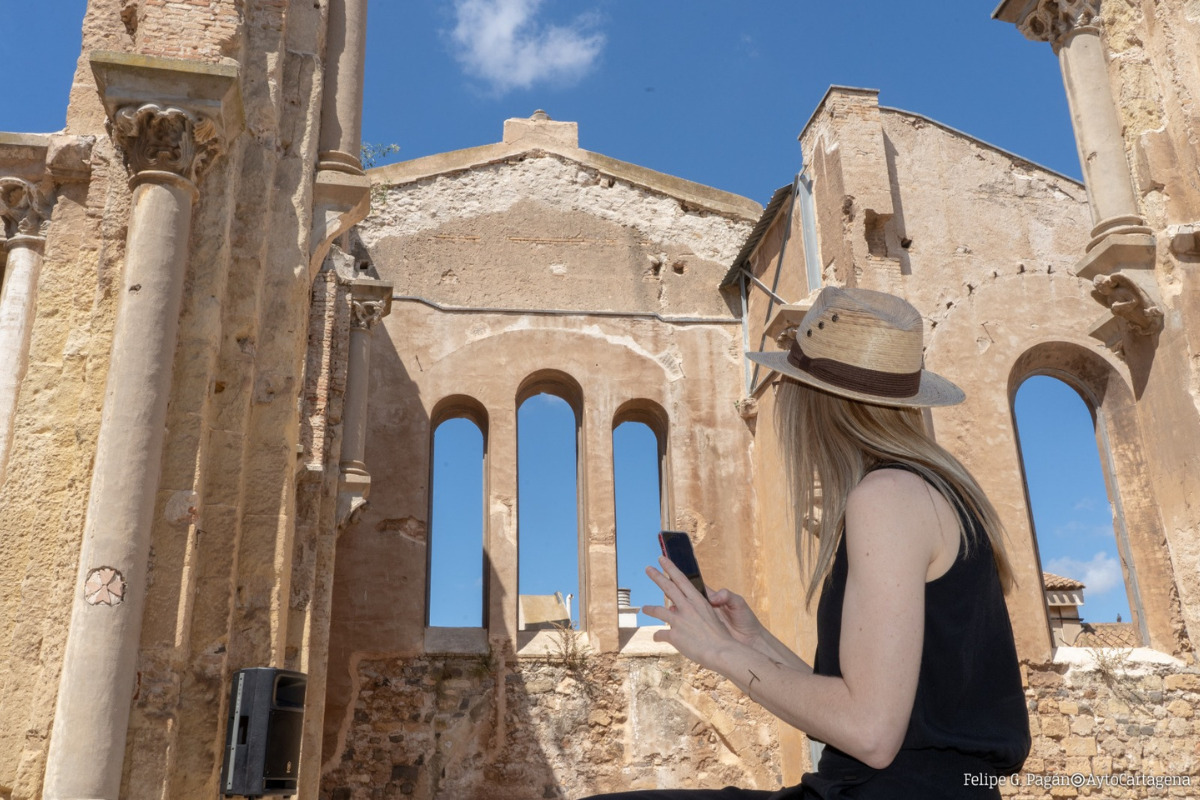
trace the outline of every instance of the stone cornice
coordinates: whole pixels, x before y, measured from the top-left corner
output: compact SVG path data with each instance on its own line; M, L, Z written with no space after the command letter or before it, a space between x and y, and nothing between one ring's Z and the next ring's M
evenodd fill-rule
M88 56L111 127L111 133L123 152L131 172L155 171L170 172L195 183L241 129L243 120L237 67L233 66L99 51Z

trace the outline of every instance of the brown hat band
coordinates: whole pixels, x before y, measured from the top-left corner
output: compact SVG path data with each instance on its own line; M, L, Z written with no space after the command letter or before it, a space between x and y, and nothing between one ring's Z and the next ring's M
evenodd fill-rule
M905 398L915 396L920 389L921 371L909 373L895 373L874 370L824 358L813 359L805 355L797 339L793 344L787 356L788 363L815 377L840 388L890 398Z

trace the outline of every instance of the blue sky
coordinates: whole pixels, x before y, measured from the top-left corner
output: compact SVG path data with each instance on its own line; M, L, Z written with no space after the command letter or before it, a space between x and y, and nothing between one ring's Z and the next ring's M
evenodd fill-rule
M754 3L710 0L404 0L371 0L362 134L365 141L400 146L394 161L499 141L504 118L526 117L540 107L556 119L579 122L581 147L765 202L801 168L797 135L831 83L880 89L881 104L920 113L1069 176L1080 175L1060 73L1049 45L1026 41L1013 26L990 20L994 2L917 0L905 3L859 0L820 4L809 0L760 0ZM1120 582L1112 583L1116 550L1090 422L1078 396L1061 394L1049 379L1028 384L1017 397L1045 568L1089 581L1084 617L1097 621L1128 615ZM63 128L67 96L79 47L84 0L52 0L57 14L26 0L0 0L0 19L13 35L0 37L0 57L13 73L0 108L0 131L51 131ZM562 575L549 591L572 591L574 563L522 570L522 591L544 592L532 574ZM644 477L624 492L644 519L654 507ZM618 474L637 474L637 445L629 444L634 460L618 463ZM1065 449L1075 454L1067 462L1046 460ZM640 596L635 585L634 605L657 600ZM622 582L634 568L620 564Z

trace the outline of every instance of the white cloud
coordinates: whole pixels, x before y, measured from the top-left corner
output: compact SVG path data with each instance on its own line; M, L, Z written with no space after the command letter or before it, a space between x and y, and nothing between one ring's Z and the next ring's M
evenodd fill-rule
M455 0L456 25L452 32L457 57L469 74L484 80L500 93L516 88L524 89L541 82L569 83L582 78L593 66L605 43L603 34L595 32L596 18L592 15L581 15L569 26L540 23L535 17L544 0Z
M1090 561L1083 561L1067 557L1052 559L1045 564L1046 571L1081 581L1085 584L1085 596L1103 594L1117 587L1124 587L1123 576L1119 561L1103 552L1098 552Z

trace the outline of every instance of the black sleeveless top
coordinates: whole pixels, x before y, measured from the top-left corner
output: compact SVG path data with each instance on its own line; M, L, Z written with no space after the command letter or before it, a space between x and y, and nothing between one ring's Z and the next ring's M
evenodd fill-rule
M901 749L891 765L878 771L829 745L825 747L816 772L803 775L804 797L883 799L897 798L999 798L1001 794L987 779L1019 772L1031 746L1028 716L1011 626L989 540L974 514L958 512L971 546L960 545L958 557L945 574L926 583L924 635L919 675L912 713ZM843 603L849 567L844 534L818 605L817 622L818 641L814 673L840 677L840 640ZM884 463L873 469L896 468L917 472L906 464ZM971 776L980 776L973 786Z

